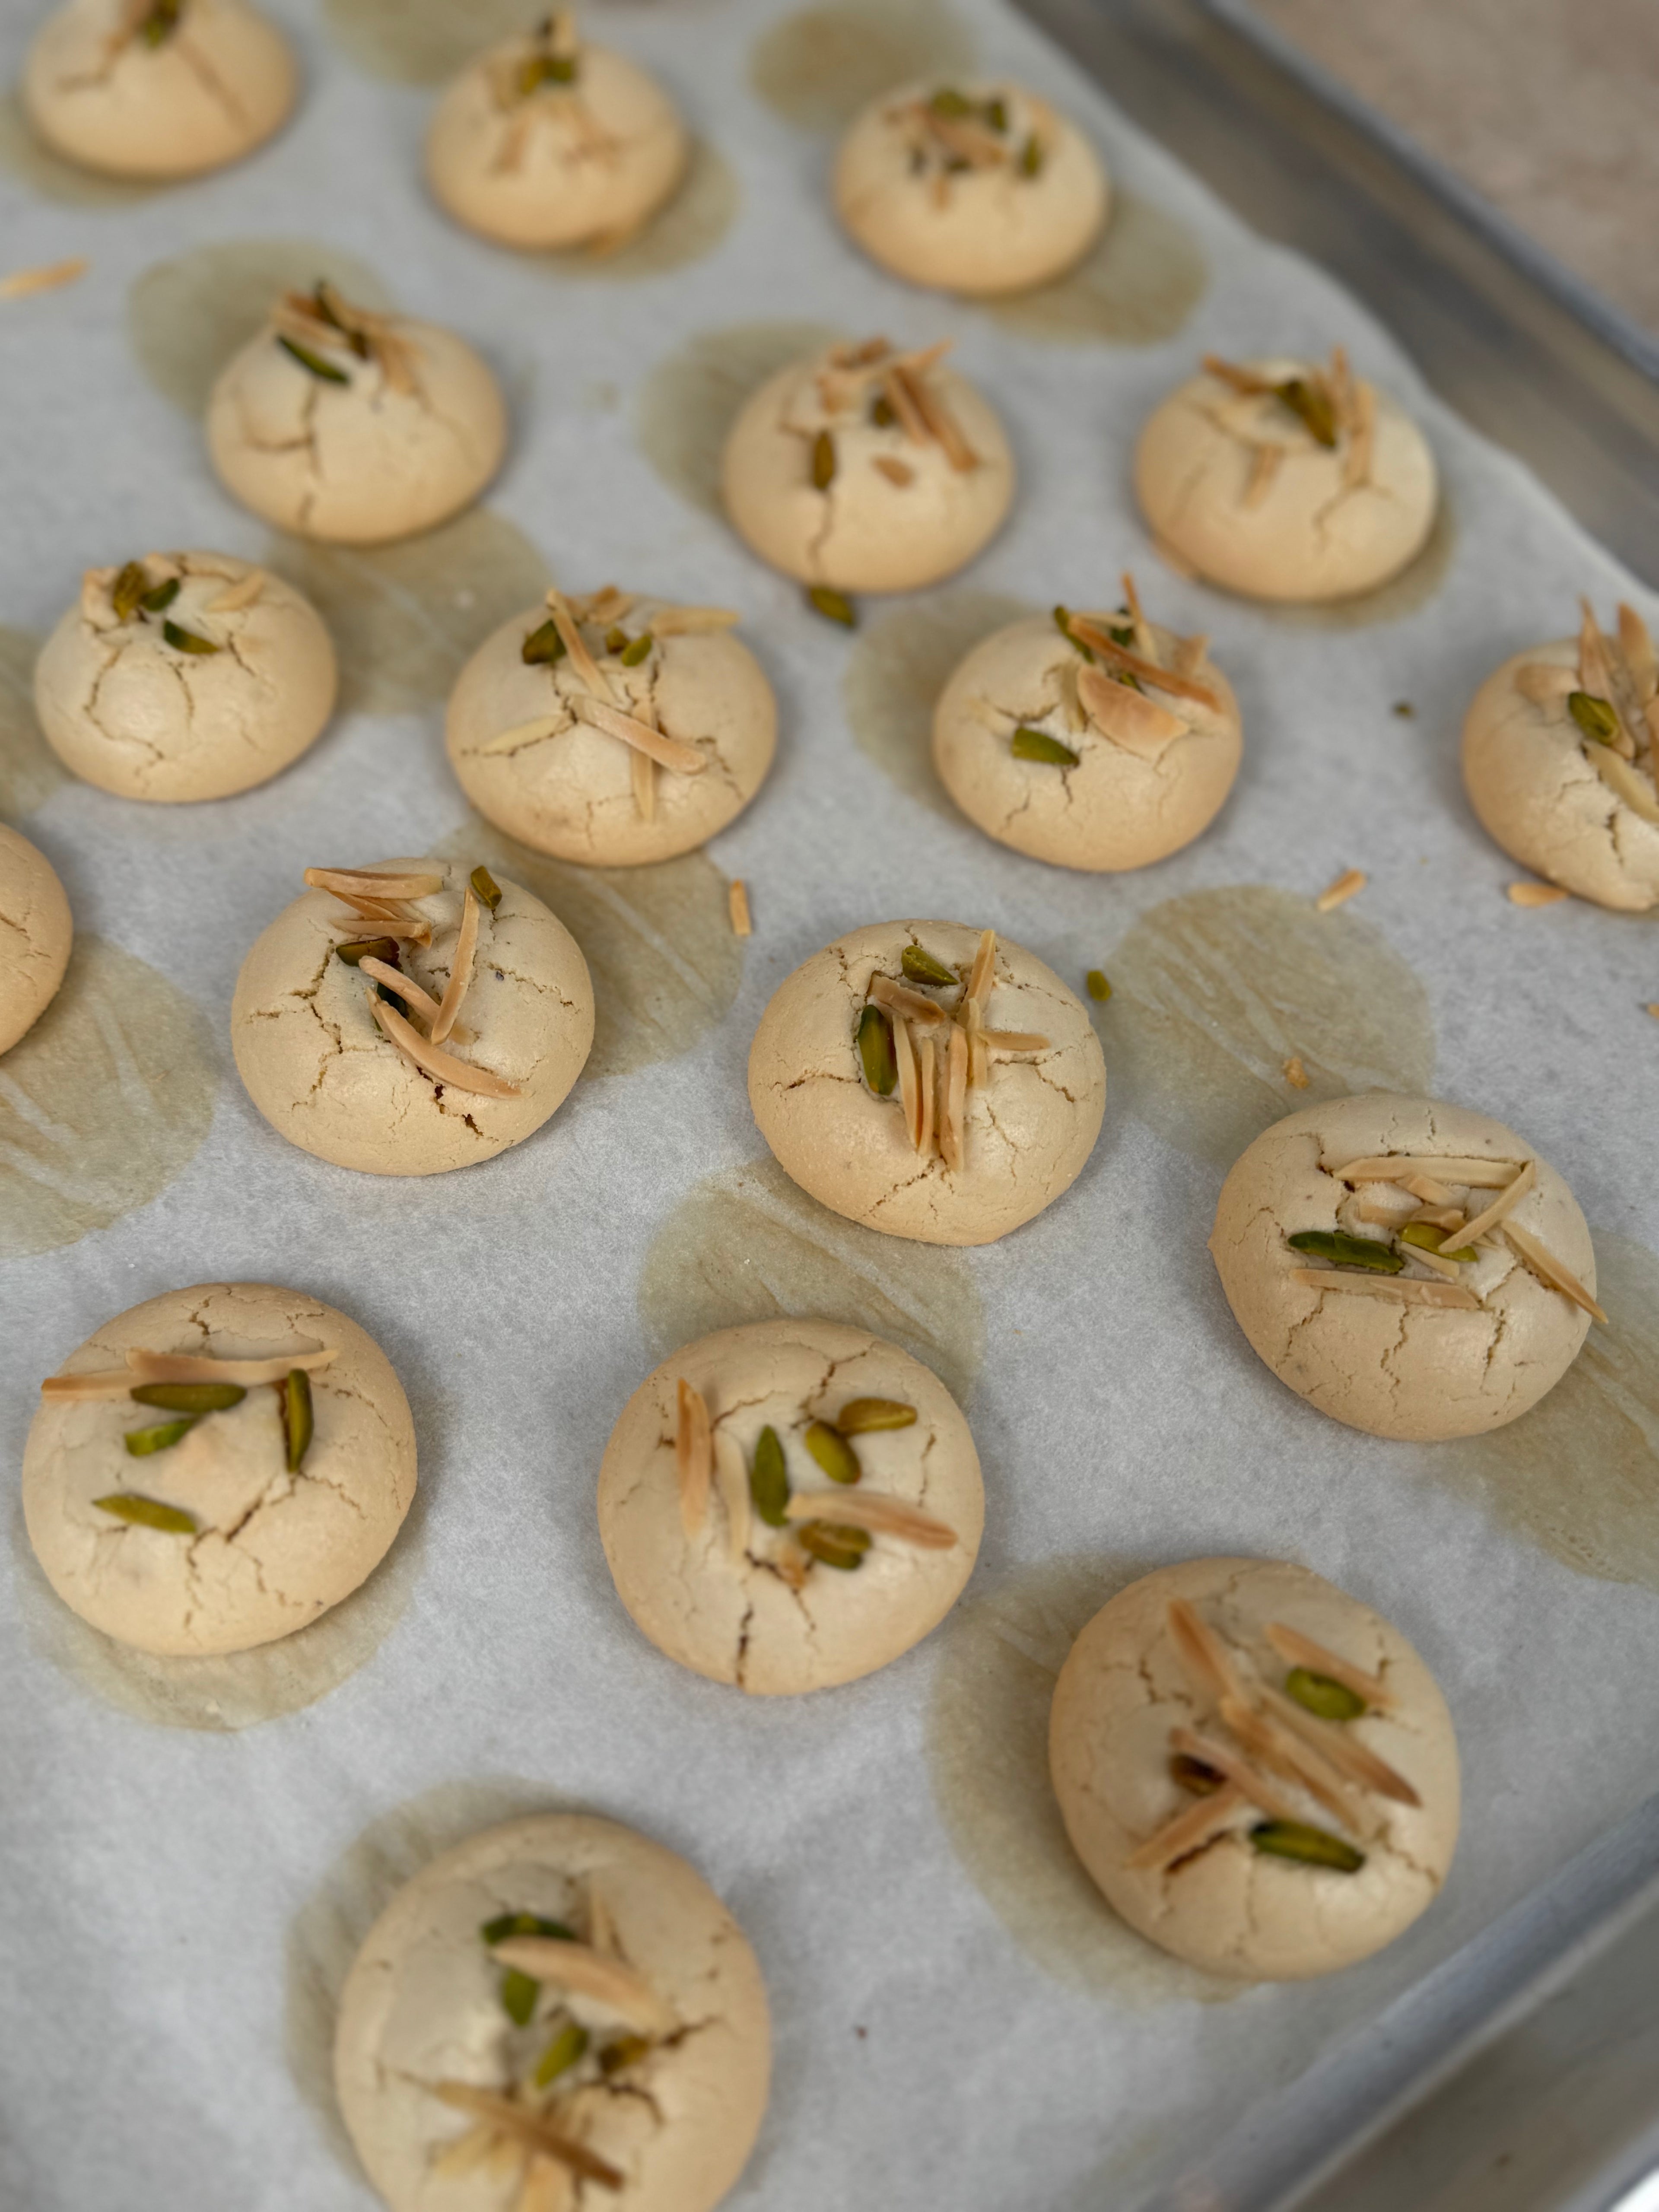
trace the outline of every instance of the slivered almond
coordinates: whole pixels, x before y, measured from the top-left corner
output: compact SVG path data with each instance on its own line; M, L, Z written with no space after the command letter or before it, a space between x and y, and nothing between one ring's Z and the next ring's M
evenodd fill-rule
M1473 1243L1503 1220L1522 1198L1534 1188L1537 1179L1536 1159L1529 1159L1485 1210L1470 1220L1460 1233L1460 1243Z
M994 981L996 940L994 930L986 929L981 932L975 951L966 988L966 996L978 1004L982 1010L987 1006Z
M639 719L589 695L577 695L570 702L577 718L634 747L663 767L682 775L701 774L708 764L703 756L695 749L653 729Z
M1453 1193L1444 1183L1432 1176L1419 1171L1399 1178L1401 1187L1427 1206L1446 1206L1452 1203Z
M1121 586L1123 594L1123 604L1127 607L1135 632L1137 650L1149 661L1157 663L1156 641L1150 624L1146 616L1133 573L1127 569L1121 573Z
M969 1039L962 1025L953 1023L950 1027L946 1053L941 1070L941 1096L939 1121L941 1154L947 1170L959 1173L964 1162L964 1119L969 1055Z
M1410 1217L1413 1222L1425 1223L1448 1231L1464 1230L1467 1218L1466 1212L1460 1206L1425 1204Z
M714 606L678 605L660 608L653 612L650 626L653 632L659 638L711 633L735 627L742 620L738 611Z
M735 1565L744 1558L750 1534L752 1510L747 1473L740 1447L733 1437L717 1428L712 1438L715 1480L726 1522L726 1552L728 1561Z
M241 611L256 603L262 594L267 580L264 572L257 568L248 569L243 575L228 583L224 590L208 604L206 611L212 615Z
M656 764L650 756L639 749L631 749L629 755L631 791L637 813L643 822L654 821L656 811Z
M1629 724L1628 706L1620 678L1623 671L1615 671L1613 656L1588 599L1581 599L1581 628L1579 638L1579 672L1582 689L1606 702L1613 712L1617 726L1613 750L1627 758L1633 758L1636 748ZM1606 750L1597 745L1594 750Z
M985 1030L980 1032L980 1040L988 1049L1013 1054L1038 1053L1050 1048L1050 1039L1038 1033Z
M430 1042L440 1045L452 1031L471 979L480 924L481 904L470 882L465 889L463 911L450 978L430 1030Z
M1177 1657L1191 1682L1218 1702L1226 1697L1240 1697L1243 1692L1225 1642L1188 1600L1178 1598L1170 1600L1166 1607L1166 1622Z
M934 1120L936 1090L936 1051L934 1036L931 1033L924 1035L916 1046L919 1098L919 1131L915 1148L923 1158L930 1156L934 1146Z
M728 892L728 907L731 927L735 936L746 939L752 935L752 921L746 884L740 878L731 882Z
M574 672L596 699L614 706L616 696L607 677L595 661L581 635L580 625L566 598L555 588L550 586L545 599Z
M407 1020L376 995L369 1000L370 1012L389 1042L410 1061L436 1081L471 1095L499 1099L516 1097L522 1094L520 1087L484 1070L459 1060L420 1036Z
M868 987L867 997L892 1014L932 1026L946 1019L945 1010L933 1001L884 975L878 975L872 977Z
M1480 1310L1481 1303L1474 1292L1459 1285L1401 1277L1350 1273L1332 1268L1297 1267L1291 1270L1291 1279L1318 1290L1376 1297L1407 1304L1418 1304L1458 1310Z
M1146 760L1156 759L1172 740L1187 734L1188 725L1176 714L1096 668L1085 665L1075 672L1079 696L1094 726L1114 744Z
M432 2094L442 2103L485 2121L500 2132L608 2189L621 2190L627 2178L622 2172L582 2144L559 2133L531 2108L471 2084L447 2080L433 2084Z
M889 373L889 383L905 391L928 437L940 446L953 472L969 473L979 465L979 458L967 441L943 396L927 381L924 371L919 367L899 362Z
M608 584L585 596L565 594L566 604L578 621L609 626L623 621L638 604L637 594L624 592L613 584Z
M1452 1156L1405 1155L1365 1157L1339 1166L1322 1157L1321 1168L1334 1178L1352 1183L1397 1181L1408 1188L1413 1188L1413 1176L1430 1179L1435 1198L1449 1200L1453 1194L1447 1185L1472 1188L1500 1188L1507 1186L1521 1170L1521 1162Z
M1531 1272L1570 1299L1605 1327L1608 1322L1607 1314L1576 1276L1537 1239L1511 1221L1503 1224L1502 1235Z
M1270 1771L1306 1790L1325 1810L1355 1834L1366 1835L1374 1826L1343 1778L1318 1751L1303 1742L1241 1699L1226 1698L1220 1706L1221 1718L1246 1750Z
M91 264L86 257L73 257L52 264L18 270L0 279L0 300L11 300L30 296L70 284L84 275Z
M1409 1249L1412 1261L1427 1267L1436 1275L1445 1281L1455 1282L1461 1280L1461 1264L1443 1256L1440 1252L1419 1246L1413 1246Z
M676 1467L683 1530L689 1540L697 1534L706 1522L713 1469L713 1449L707 1401L700 1393L683 1377L678 1381L678 1415L676 1441Z
M1352 438L1344 464L1344 483L1349 489L1358 489L1369 482L1373 458L1376 416L1376 397L1373 386L1362 380L1353 384L1351 417Z
M1564 901L1571 895L1559 886L1526 880L1518 880L1507 885L1506 896L1512 904L1523 908L1539 908L1549 907Z
M499 757L562 733L570 726L569 721L562 717L544 715L512 726L480 746L471 749L474 757L483 758Z
M251 1388L283 1381L295 1368L313 1374L329 1366L340 1356L337 1348L319 1348L309 1352L286 1353L262 1358L218 1358L199 1354L165 1354L132 1347L126 1354L128 1367L141 1381L186 1382L216 1382Z
M433 895L443 890L446 878L441 873L409 872L386 872L363 870L307 867L302 878L308 886L333 892L397 902Z
M1310 1079L1300 1055L1292 1055L1283 1063L1282 1071L1287 1081L1296 1089L1304 1090L1310 1086Z
M1622 601L1617 607L1619 646L1639 703L1644 705L1659 693L1659 659L1656 655L1653 641L1645 622L1636 610Z
M1127 1870L1154 1870L1167 1868L1213 1840L1231 1826L1238 1810L1247 1801L1243 1792L1230 1783L1184 1809L1136 1849L1125 1862Z
M819 1520L836 1525L854 1526L927 1549L949 1549L958 1542L956 1532L945 1522L901 1500L883 1494L838 1488L830 1491L792 1493L785 1510L793 1522Z
M53 1376L44 1379L40 1387L42 1401L57 1403L83 1402L128 1397L135 1382L131 1369L89 1370L80 1374Z
M888 455L873 456L872 466L897 488L906 488L915 481L915 471L906 463L896 457Z
M589 1948L606 1956L619 1956L619 1948L616 1940L614 1920L606 1896L595 1879L590 1876L586 1887Z
M1243 495L1243 505L1248 509L1255 509L1265 502L1282 465L1285 448L1276 442L1257 444L1252 450L1250 468Z
M1544 707L1553 706L1579 687L1575 673L1569 668L1554 664L1535 663L1522 664L1515 672L1516 689L1531 702Z
M1271 393L1276 389L1273 382L1254 371L1214 355L1207 354L1202 357L1201 365L1205 371L1237 392L1253 395Z
M1634 764L1607 747L1592 744L1586 750L1587 756L1605 783L1640 818L1659 826L1659 792Z
M1329 912L1344 903L1366 887L1369 877L1360 870L1351 868L1343 872L1319 895L1315 902L1316 911L1322 915Z
M489 2124L480 2120L449 2142L429 2161L429 2170L434 2175L449 2179L460 2179L478 2166L498 2139Z
M942 116L927 102L916 103L919 116L933 136L947 151L976 168L1000 167L1007 159L1007 149L994 134L963 118Z
M1287 1624L1273 1622L1264 1631L1265 1640L1274 1652L1290 1664L1303 1666L1337 1681L1370 1705L1384 1711L1393 1709L1397 1699L1382 1678L1365 1670Z
M1325 1723L1279 1692L1265 1686L1261 1694L1270 1711L1285 1727L1297 1735L1346 1778L1399 1802L1418 1807L1422 1802L1418 1792L1398 1771L1350 1733L1350 1725Z
M891 1020L901 1106L907 1135L914 1149L920 1151L921 1140L921 1107L920 1074L918 1059L908 1023L902 1014L894 1012Z
M1198 1760L1219 1773L1252 1802L1273 1818L1298 1822L1302 1816L1297 1804L1243 1756L1182 1726L1170 1731L1170 1741L1173 1751Z
M639 2033L655 2036L671 2033L678 2022L672 2009L637 1971L621 1960L598 1952L590 1946L548 1936L514 1935L491 1947L494 1959L536 1979L590 1998L606 2006Z
M925 445L929 442L931 435L927 418L917 404L913 387L895 366L890 365L883 371L882 382L884 393L906 436L912 444Z
M1330 365L1327 380L1334 411L1339 428L1352 426L1356 400L1356 383L1346 349L1339 343L1333 345Z
M358 963L359 972L392 990L430 1024L434 1023L441 1011L439 1004L417 983L398 969L372 956L365 956Z
M568 2170L544 2155L532 2152L514 2212L573 2212L575 2187Z
M1093 650L1098 657L1173 696L1186 697L1218 712L1220 702L1214 690L1118 644L1090 617L1073 616L1070 625L1073 636Z

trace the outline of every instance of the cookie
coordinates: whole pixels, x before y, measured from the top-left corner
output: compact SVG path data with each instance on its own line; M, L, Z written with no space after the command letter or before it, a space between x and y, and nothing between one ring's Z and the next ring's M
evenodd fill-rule
M26 1034L56 995L68 963L73 941L73 923L68 900L57 874L43 854L11 827L0 823L0 1054L7 1051Z

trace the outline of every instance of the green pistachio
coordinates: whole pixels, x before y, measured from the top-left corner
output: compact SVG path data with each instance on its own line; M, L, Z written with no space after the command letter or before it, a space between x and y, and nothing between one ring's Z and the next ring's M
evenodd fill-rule
M299 364L319 380L348 386L351 380L349 374L310 348L282 333L277 334L277 343Z
M138 605L148 613L162 613L178 596L181 588L180 580L175 576L142 594Z
M608 629L605 639L605 647L607 653L618 655L629 642L627 632L619 625L612 625Z
M192 1514L135 1493L118 1492L93 1500L94 1507L131 1524L147 1527L168 1533L197 1534L199 1523Z
M1408 701L1401 700L1394 703L1391 711L1395 716L1403 719L1414 719L1417 711L1413 704Z
M896 424L897 417L890 402L884 393L878 393L872 401L870 410L870 419L873 426L890 428Z
M1257 1825L1249 1831L1252 1845L1258 1853L1293 1860L1347 1874L1356 1873L1364 1865L1364 1855L1343 1839L1312 1826L1288 1820L1269 1820Z
M216 644L181 627L168 618L163 622L163 634L166 642L178 651L192 656L207 656L216 654L222 648Z
M1020 725L1012 733L1010 742L1011 755L1016 759L1065 767L1076 767L1081 757L1073 750L1051 736L1030 726Z
M1414 1222L1407 1224L1399 1233L1401 1242L1410 1246L1435 1252L1449 1259L1463 1263L1474 1262L1479 1256L1474 1247L1467 1246L1448 1252L1443 1251L1446 1232L1427 1222Z
M775 1430L769 1425L763 1429L757 1442L750 1478L750 1494L757 1513L767 1525L778 1528L787 1525L787 1507L790 1493L783 1449Z
M347 965L356 968L364 957L373 957L386 964L396 966L398 963L398 945L397 940L387 938L373 938L359 940L349 940L335 946L336 955Z
M1612 745L1616 743L1619 732L1618 717L1608 702L1595 695L1576 690L1568 694L1568 708L1572 719L1584 736L1601 744Z
M813 586L807 588L805 595L809 603L818 614L848 629L856 628L858 617L854 604L843 593L829 586Z
M952 88L944 87L935 91L932 96L929 104L933 113L947 119L958 119L969 118L974 113L974 104L963 94Z
M517 85L520 96L529 97L546 84L568 84L575 81L578 64L574 57L537 54L527 57L519 68Z
M123 622L129 620L138 610L149 586L147 574L143 563L130 560L120 569L112 587L112 605L118 619Z
M1029 179L1034 179L1039 175L1044 165L1045 157L1042 146L1036 133L1031 133L1025 140L1018 158L1018 171L1021 175Z
M1000 96L994 96L982 104L980 112L984 122L988 128L1000 134L1006 132L1008 127L1008 114L1006 101Z
M178 28L185 0L154 0L154 3L138 26L138 33L145 46L152 50L159 48Z
M601 2050L598 2057L602 2074L608 2079L634 2064L648 2053L652 2046L649 2039L638 2033L628 2033L618 2038Z
M823 1565L845 1571L857 1570L871 1546L871 1534L864 1528L817 1520L798 1523L795 1533L803 1549Z
M556 622L550 617L526 637L521 647L521 660L529 665L555 665L564 656L567 649Z
M811 481L814 488L821 491L828 489L836 474L836 453L833 434L827 429L821 429L814 438L811 452Z
M526 2027L533 2016L540 1985L534 1978L515 1968L507 1968L502 1974L499 1986L499 1996L503 2009L516 2026Z
M919 946L913 945L904 947L901 963L902 975L908 981L937 987L953 988L958 985L961 979L955 971Z
M469 881L477 896L493 914L498 908L502 895L501 890L487 868L481 864L471 872Z
M1328 1675L1298 1666L1291 1669L1284 1684L1286 1695L1310 1712L1327 1720L1346 1722L1358 1717L1366 1711L1365 1701L1346 1685Z
M536 1936L555 1940L574 1942L578 1940L574 1931L563 1923L526 1911L508 1911L496 1917L479 1927L480 1940L487 1946L492 1947L514 1936Z
M628 642L622 650L620 656L623 666L634 667L642 664L652 650L653 641L651 632L647 629Z
M844 1436L896 1430L913 1425L918 1419L915 1407L900 1401L877 1397L860 1397L848 1402L837 1415L834 1426Z
M1337 428L1334 410L1330 396L1322 386L1295 376L1275 386L1275 396L1299 418L1320 447L1334 449L1337 443Z
M196 1415L233 1407L246 1398L246 1387L210 1382L182 1383L155 1382L134 1387L129 1395L139 1404L180 1413Z
M873 1005L867 1005L860 1012L856 1042L865 1080L878 1097L890 1097L897 1083L897 1071L891 1020L883 1010Z
M325 279L319 279L313 286L312 299L318 317L343 337L352 352L361 359L368 360L370 354L369 343L363 331L349 326L337 310L333 289Z
M862 1469L854 1451L838 1430L822 1421L816 1421L808 1425L802 1438L805 1448L819 1467L833 1480L845 1486L860 1482Z
M578 2063L586 2051L590 2039L587 2031L572 2020L559 2029L547 2046L535 2069L533 2080L536 2088L544 2089L556 2079Z
M1085 987L1091 999L1103 1003L1109 1000L1112 994L1112 986L1103 971L1091 969L1085 976Z
M1092 664L1095 659L1094 653L1076 638L1072 630L1070 611L1063 605L1056 605L1053 610L1053 619L1061 634L1086 662Z
M286 1465L289 1473L297 1472L313 1438L314 1421L309 1377L304 1370L291 1370L284 1382L276 1386L282 1401L286 1448Z
M1184 1753L1171 1755L1169 1764L1170 1775L1181 1787L1197 1796L1212 1796L1220 1788L1224 1778L1219 1772L1205 1762Z
M191 1415L167 1422L127 1431L124 1438L125 1449L132 1456L148 1456L172 1448L195 1425L198 1416Z
M1292 1249L1326 1259L1337 1265L1391 1274L1401 1273L1406 1261L1386 1243L1339 1231L1310 1231L1292 1234L1287 1240Z

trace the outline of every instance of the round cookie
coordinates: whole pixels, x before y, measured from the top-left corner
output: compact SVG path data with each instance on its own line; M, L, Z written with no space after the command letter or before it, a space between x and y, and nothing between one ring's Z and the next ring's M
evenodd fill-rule
M1339 349L1328 370L1288 356L1237 365L1207 356L1204 372L1176 389L1156 409L1141 432L1134 456L1134 487L1148 526L1179 564L1236 592L1266 600L1318 601L1344 598L1379 586L1409 563L1431 535L1437 507L1437 480L1433 455L1419 428L1388 395L1353 376Z
M1236 696L1199 638L1186 638L1144 619L1130 585L1132 612L1033 616L1000 629L971 650L951 676L935 709L932 754L941 781L964 813L991 837L1034 858L1075 869L1110 872L1145 866L1189 844L1212 820L1231 789L1242 753L1242 727Z
M349 305L325 283L312 295L287 294L276 304L266 328L230 361L214 385L205 420L210 458L226 488L252 511L280 527L314 539L356 544L380 544L429 529L472 502L496 472L507 445L507 412L493 374L472 348L447 327L404 316L375 314Z
M76 1350L43 1393L24 1450L21 1495L30 1541L52 1587L80 1617L116 1640L153 1654L206 1656L247 1650L301 1629L360 1587L392 1545L416 1492L416 1440L408 1404L392 1365L373 1340L344 1314L302 1293L256 1283L206 1285L166 1292L114 1317Z
M1079 1858L1115 1911L1148 1940L1211 1973L1251 1980L1305 1979L1355 1964L1395 1940L1436 1899L1451 1863L1461 1819L1456 1741L1443 1698L1420 1656L1390 1623L1305 1567L1249 1559L1211 1558L1161 1569L1122 1589L1084 1628L1060 1673L1050 1713L1050 1770L1066 1827Z
M1084 256L1097 235L1109 210L1109 189L1104 169L1088 140L1045 102L1012 82L1000 79L957 86L912 85L879 95L856 117L841 143L833 175L836 211L852 236L878 263L915 283L963 294L989 295L1025 289L1056 277Z
M592 1045L595 1011L587 967L575 940L550 911L526 890L456 861L398 860L364 871L307 870L309 889L270 923L246 956L230 1012L236 1067L253 1103L279 1134L316 1157L367 1173L418 1176L466 1166L523 1141L552 1115L580 1074ZM457 976L465 979L458 1008L451 994Z
M930 1370L898 1348L858 1328L817 1319L772 1321L721 1331L681 1349L648 1376L622 1412L604 1455L597 1497L600 1534L619 1596L638 1626L667 1656L707 1677L762 1694L791 1694L850 1681L886 1665L927 1636L955 1602L973 1569L985 1518L982 1481L970 1431L954 1400Z
M276 26L242 0L70 0L44 21L28 52L21 87L25 110L34 130L52 150L84 167L127 178L159 180L194 175L239 160L276 131L290 113L298 91L297 69L288 41Z
M831 1210L884 1232L927 1243L962 1245L992 1243L1033 1218L1069 1188L1089 1158L1103 1121L1107 1078L1101 1048L1085 1007L1048 968L1018 944L954 923L897 921L852 932L813 956L780 985L757 1025L748 1062L749 1101L760 1132L791 1178Z
M965 379L939 363L948 341L919 353L896 354L878 338L861 346L838 346L779 371L749 398L731 428L722 459L722 490L728 517L739 535L765 562L811 586L838 592L904 591L930 584L961 568L988 543L1006 515L1015 489L1012 457L994 409Z
M0 823L0 1054L5 1053L24 1036L55 996L65 971L72 946L73 926L69 902L58 878L44 854L10 826Z
M187 550L86 571L78 603L65 612L41 649L34 675L34 701L43 732L73 774L120 797L155 801L191 801L226 797L269 781L309 748L330 720L337 690L337 666L329 632L308 599L272 573L233 556Z
M570 10L561 10L534 31L503 40L475 58L447 88L433 117L425 149L428 181L439 203L462 224L494 240L531 250L616 246L641 228L675 191L684 174L690 143L677 110L653 79L630 60L602 47L579 43Z
M1620 605L1616 637L1604 635L1588 611L1580 637L1552 641L1510 657L1483 683L1469 707L1462 733L1462 774L1471 803L1487 833L1515 860L1569 891L1611 908L1644 913L1659 904L1659 669L1646 626L1632 608Z
M435 1859L398 1891L365 1939L342 1990L335 2041L334 2078L343 2120L372 2184L392 2212L523 2212L602 2203L621 2212L708 2212L738 2181L764 2115L770 2070L770 2027L764 1987L752 1949L722 1902L684 1860L626 1826L587 1814L523 1817L479 1834Z
M484 641L462 671L449 700L445 732L452 767L473 806L509 836L540 851L590 866L617 866L659 861L702 846L747 806L769 769L776 745L776 701L758 662L731 631L737 617L720 609L680 606L607 588L584 599L550 592L546 601L510 619Z
M1481 1433L1514 1419L1546 1395L1576 1358L1596 1307L1595 1255L1584 1218L1564 1179L1514 1133L1487 1115L1440 1102L1373 1092L1309 1107L1283 1119L1255 1139L1231 1169L1220 1193L1210 1247L1229 1304L1251 1346L1278 1377L1323 1413L1376 1436L1430 1442Z

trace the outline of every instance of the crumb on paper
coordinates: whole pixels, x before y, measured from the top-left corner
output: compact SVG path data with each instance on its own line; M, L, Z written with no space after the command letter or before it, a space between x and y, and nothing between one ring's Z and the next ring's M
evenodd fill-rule
M728 900L732 929L734 934L740 939L748 939L752 933L752 922L746 885L743 879L734 879L729 887Z
M1569 897L1569 893L1559 886L1521 879L1507 886L1507 896L1512 904L1523 908L1542 908L1558 903Z
M1368 878L1364 872L1350 867L1338 876L1318 896L1316 902L1316 911L1322 915L1329 912L1344 903L1366 887Z
M1289 1083L1299 1091L1309 1087L1310 1080L1300 1056L1293 1054L1283 1063L1283 1073Z
M1103 970L1090 969L1085 977L1086 989L1091 999L1097 1002L1103 1003L1111 998L1112 986Z
M1403 719L1412 719L1415 717L1417 709L1410 701L1401 700L1395 702L1391 710L1395 716Z
M0 279L0 300L17 299L64 287L82 278L91 266L86 257L74 257L54 264L16 270Z

